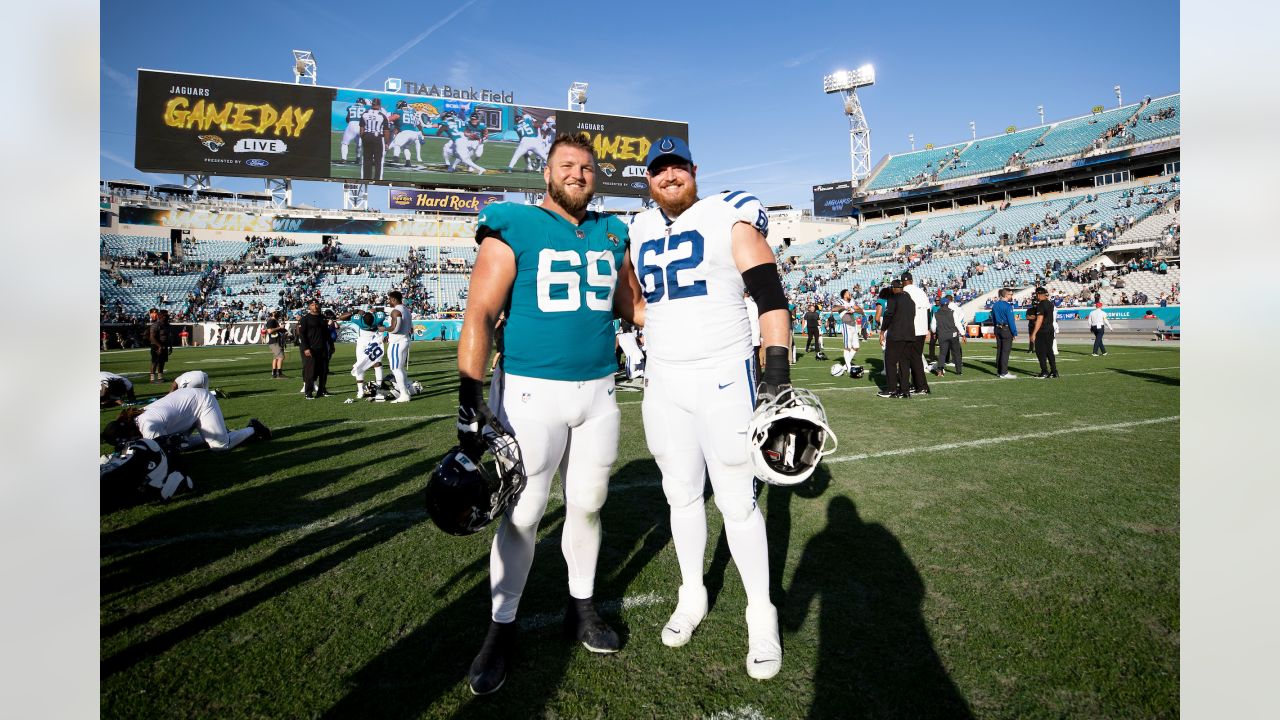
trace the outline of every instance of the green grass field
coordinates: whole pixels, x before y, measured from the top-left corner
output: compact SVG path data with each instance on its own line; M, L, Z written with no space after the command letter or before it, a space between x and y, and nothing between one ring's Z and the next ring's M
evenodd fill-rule
M517 163L517 171L508 173L507 168L516 147L512 142L486 141L484 155L477 159L477 164L489 171L484 176L476 175L460 163L455 173L446 172L442 149L446 141L430 135L422 143L422 164L416 163L417 155L412 155L414 167L406 168L388 151L384 163L383 181L442 185L450 187L492 187L496 186L522 188L535 192L545 192L546 185L541 172L524 172L525 164L523 159ZM361 176L361 166L355 162L339 163L342 132L333 132L331 136L331 177L357 179ZM348 149L348 160L355 160L359 141L355 140Z
M429 522L422 504L427 475L454 440L456 343L414 343L410 375L428 388L410 404L346 404L352 345L339 346L329 399L303 401L296 350L285 365L290 379L270 380L268 351L261 347L176 349L168 372L202 369L230 396L220 402L231 428L262 418L276 437L216 456L206 452L185 456L194 492L103 515L101 531L101 708L103 717L635 718L1177 717L1179 710L1179 351L1162 345L1114 346L1106 358L1091 358L1086 345L1063 345L1060 381L996 380L991 344L970 342L965 375L931 379L933 396L903 401L876 398L874 381L830 377L829 364L802 357L792 376L822 398L841 446L808 484L793 490L766 488L759 499L769 527L773 593L783 623L784 665L775 679L758 683L745 674L744 596L711 502L707 580L713 608L690 644L675 650L662 646L658 634L674 605L679 576L656 466L645 447L638 392L618 392L623 419L620 455L603 515L604 538L596 596L626 642L617 656L595 656L560 635L566 573L558 545L564 505L553 494L521 613L521 650L506 687L490 698L472 698L464 677L488 623L488 532L465 538L446 537ZM147 352L140 350L103 353L102 368L134 376L142 395L165 389L146 384ZM1019 344L1012 367L1024 374L1036 365ZM878 348L858 359L871 370L880 368Z

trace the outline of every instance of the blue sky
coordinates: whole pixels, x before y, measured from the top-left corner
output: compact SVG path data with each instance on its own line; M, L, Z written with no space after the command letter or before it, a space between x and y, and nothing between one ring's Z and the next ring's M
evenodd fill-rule
M979 137L1038 124L1036 105L1044 105L1047 122L1087 113L1093 105L1115 106L1114 85L1121 85L1126 102L1179 91L1179 10L1177 2L1124 3L1083 1L1060 4L791 2L685 3L680 14L666 14L656 5L600 3L563 11L557 6L487 0L373 7L359 2L292 2L192 4L145 1L101 6L101 178L132 178L150 182L178 182L181 176L142 173L133 168L137 68L147 68L291 82L291 49L314 51L321 85L377 89L386 77L515 91L515 102L562 108L571 81L590 82L589 111L687 121L703 193L730 188L748 189L767 203L811 207L811 185L849 177L848 126L838 97L822 94L822 75L873 62L878 84L859 93L872 131L872 163L887 153L909 151L908 134L915 134L917 149L967 140L974 120ZM339 183L295 182L294 202L323 207L341 207ZM215 178L213 185L231 190L262 189L258 179ZM371 190L371 207L385 207L386 190ZM611 200L609 207L630 207L635 201Z

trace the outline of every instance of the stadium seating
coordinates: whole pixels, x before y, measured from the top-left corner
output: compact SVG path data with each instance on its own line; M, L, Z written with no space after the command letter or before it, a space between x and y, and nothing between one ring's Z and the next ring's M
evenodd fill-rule
M1061 122L1053 126L1038 143L1031 146L1023 153L1025 162L1034 163L1080 153L1087 149L1110 128L1129 119L1139 107L1135 104L1112 110Z
M338 261L343 264L359 265L382 264L390 263L407 259L409 250L409 245L395 245L376 243L359 244L346 242L342 244L341 249L343 254ZM357 254L362 250L366 251L368 255L362 258Z
M945 147L929 149L892 156L882 168L872 177L867 189L871 191L887 189L912 184L913 179L921 175L930 175L938 171L947 160L952 157L953 149L962 149L966 144L958 144Z
M1141 109L1132 124L1126 128L1126 133L1111 140L1108 147L1117 147L1123 145L1141 143L1180 134L1180 94L1154 100L1145 108ZM1174 114L1170 117L1152 122L1147 120L1156 114L1171 108Z
M1047 128L1038 127L1004 135L980 139L968 145L962 153L953 162L946 165L939 173L939 181L943 181L1000 170L1006 166L1011 155L1026 149L1046 132Z
M207 261L213 261L218 262L241 259L251 246L248 242L241 240L231 241L196 241L192 249L184 251L184 260Z
M148 252L155 253L168 253L172 250L171 241L168 237L128 235L104 233L100 235L101 253L103 257L124 258L132 258Z
M322 243L299 243L295 245L286 245L270 246L265 248L261 251L264 256L274 256L290 258L303 257L316 254L324 247Z

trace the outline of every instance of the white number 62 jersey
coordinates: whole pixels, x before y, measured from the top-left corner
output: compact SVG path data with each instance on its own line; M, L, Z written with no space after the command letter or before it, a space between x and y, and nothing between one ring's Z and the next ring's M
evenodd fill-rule
M767 236L768 219L760 200L740 190L702 198L672 222L659 207L638 215L631 226L631 259L646 301L645 318L646 349L650 360L688 365L712 365L725 360L749 357L753 348L749 318L743 298L744 282L733 258L731 231L736 222L748 223Z

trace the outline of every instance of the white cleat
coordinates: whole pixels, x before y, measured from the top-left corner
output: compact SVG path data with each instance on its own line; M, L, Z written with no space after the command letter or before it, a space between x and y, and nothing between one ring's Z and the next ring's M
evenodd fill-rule
M1005 373L1005 374L997 376L1001 379L1017 379L1017 376L1011 373Z
M669 647L679 647L688 643L693 632L707 614L708 602L705 586L700 585L695 587L680 586L678 606L661 632L662 643Z
M765 605L760 607L748 606L746 613L749 639L749 648L746 660L747 671L750 677L760 680L766 680L775 676L780 671L782 656L778 627L777 612L773 605Z
M410 402L410 398L406 395L402 395L395 400L391 401L393 403L406 403Z

